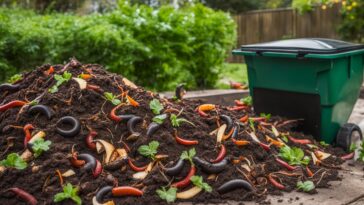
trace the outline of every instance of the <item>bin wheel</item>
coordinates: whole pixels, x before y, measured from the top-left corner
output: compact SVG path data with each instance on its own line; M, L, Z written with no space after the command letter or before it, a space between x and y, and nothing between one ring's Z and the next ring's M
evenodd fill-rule
M351 144L355 144L357 146L355 147L360 147L362 139L363 139L361 130L356 124L350 123L345 123L340 129L337 135L336 140L336 145L340 147L341 147L348 152L350 149Z

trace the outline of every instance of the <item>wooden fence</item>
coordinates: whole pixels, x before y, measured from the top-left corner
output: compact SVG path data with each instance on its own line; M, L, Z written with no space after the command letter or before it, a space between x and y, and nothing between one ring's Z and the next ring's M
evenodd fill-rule
M310 12L303 14L297 13L299 12L291 8L285 9L267 10L253 11L241 14L233 17L237 24L237 42L236 49L243 45L264 42L289 38L317 37L338 39L337 28L341 20L340 11L340 5L338 4L325 10L318 8ZM227 62L242 62L243 58L230 55L227 60Z

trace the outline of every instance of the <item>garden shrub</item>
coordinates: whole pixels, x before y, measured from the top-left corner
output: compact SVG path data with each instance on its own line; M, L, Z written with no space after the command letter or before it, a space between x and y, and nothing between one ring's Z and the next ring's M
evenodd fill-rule
M0 9L0 78L2 82L12 74L46 63L63 63L71 57L75 57L82 62L104 64L107 69L124 75L139 84L153 89L164 90L173 89L178 83L185 82L190 88L213 87L217 81L219 69L235 42L236 37L235 24L228 14L210 9L199 4L176 10L169 6L163 6L157 9L142 5L131 6L126 3L119 3L118 8L106 13L98 13L81 16L70 14L53 13L49 14L38 14L32 11L20 9Z

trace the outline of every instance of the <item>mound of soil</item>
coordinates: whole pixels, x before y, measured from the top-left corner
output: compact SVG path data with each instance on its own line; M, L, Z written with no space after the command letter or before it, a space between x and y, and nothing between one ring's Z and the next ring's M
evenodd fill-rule
M178 161L183 151L195 148L198 157L207 161L215 159L221 148L216 139L216 133L211 133L224 123L218 116L227 115L235 122L240 123L240 131L234 139L250 141L248 145L238 146L229 137L221 143L226 147L228 163L223 171L215 175L204 172L198 164L195 175L202 176L204 181L212 187L212 192L203 191L191 199L177 199L176 203L184 201L210 203L220 203L229 200L242 201L247 200L262 201L270 194L280 194L284 191L295 191L297 182L310 180L318 187L328 187L330 181L339 179L337 168L343 162L339 156L345 153L340 149L322 145L309 136L292 131L297 121L287 123L287 119L274 116L267 120L256 118L251 106L241 110L232 110L228 107L218 106L215 111L206 112L208 116L201 116L195 109L204 102L198 101L161 99L158 95L127 83L123 77L106 71L101 65L83 64L73 60L65 65L53 65L54 73L49 74L51 65L45 65L23 75L23 79L15 84L19 87L14 91L0 90L1 106L14 100L29 101L37 100L39 105L48 106L53 112L53 116L50 120L44 114L30 114L28 110L31 104L0 111L0 160L4 160L10 153L16 153L20 155L25 151L23 127L27 124L33 124L32 136L41 130L46 133L45 140L51 140L50 149L36 158L32 157L27 159L28 165L26 169L3 168L0 177L0 204L27 204L8 189L14 187L20 188L31 194L38 200L38 204L75 204L70 199L57 203L53 202L55 194L63 191L57 171L64 173L70 169L74 171L74 175L63 178L64 184L69 183L79 188L78 194L84 204L92 204L92 199L100 188L107 186L132 186L143 191L143 196L131 196L113 197L107 193L103 201L113 200L117 204L166 204L157 194L156 190L185 178L191 168L188 162L177 176L171 177L165 174L165 167L170 167ZM159 141L158 155L169 155L155 163L151 170L144 179L133 179L135 173L125 160L112 171L104 165L105 152L100 153L88 147L85 140L91 130L96 131L95 140L104 140L114 145L115 149L125 149L129 158L138 166L143 166L153 161L139 154L138 148L152 141ZM297 166L296 170L291 171L275 161L280 149L272 143L268 150L252 139L249 133L254 132L262 144L268 145L267 136L284 143L283 134L300 139L310 139L314 147L296 143L289 139L285 143L291 147L298 147L304 150L306 156L311 157L311 152L318 150L333 154L315 166L311 160L308 166L314 176L309 176L306 166ZM135 131L142 133L133 140L127 140L130 134L126 119L119 122L112 121L109 114L115 105L105 99L104 92L114 93L125 105L116 110L118 115L133 115L141 117L143 121L136 125ZM99 176L94 177L92 172L71 165L71 158L72 147L76 154L90 154L102 163L104 169ZM154 134L147 138L147 128L155 115L148 106L152 99L158 99L164 106L162 112L166 112L168 116ZM93 77L87 79L88 87L82 90L74 79L62 84L57 92L52 94L48 91L56 82L53 74L61 74L65 71L70 72L74 78L82 74L89 74ZM58 120L65 116L73 116L81 122L81 131L75 137L65 137L56 132L56 127L60 126L64 129L70 129L68 124L57 125ZM221 195L216 191L221 185L232 179L243 179L250 183L254 190L237 189ZM179 118L184 118L194 124L183 123L178 127L173 127L169 117L176 110L181 111ZM198 140L198 144L188 146L177 143L174 136L175 129L182 138L190 140ZM274 176L273 178L284 186L283 190L279 189L269 181L269 176ZM136 107L129 104L125 97L126 93L140 105ZM281 133L277 138L272 131L272 124ZM239 120L247 114L251 117L251 121ZM118 154L114 151L111 160L117 160ZM192 184L177 191L180 192L191 188ZM225 133L228 137L229 129Z

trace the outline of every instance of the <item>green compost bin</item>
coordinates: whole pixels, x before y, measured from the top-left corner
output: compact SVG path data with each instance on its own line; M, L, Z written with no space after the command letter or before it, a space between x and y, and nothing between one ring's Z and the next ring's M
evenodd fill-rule
M277 41L243 46L239 49L233 51L233 55L243 55L248 69L248 75L250 92L253 98L253 105L256 113L270 113L287 117L303 119L298 128L300 130L307 134L312 134L316 139L331 143L335 140L337 133L342 125L347 122L358 97L363 79L364 57L364 45L350 43L331 39L306 38L304 39L294 39Z

